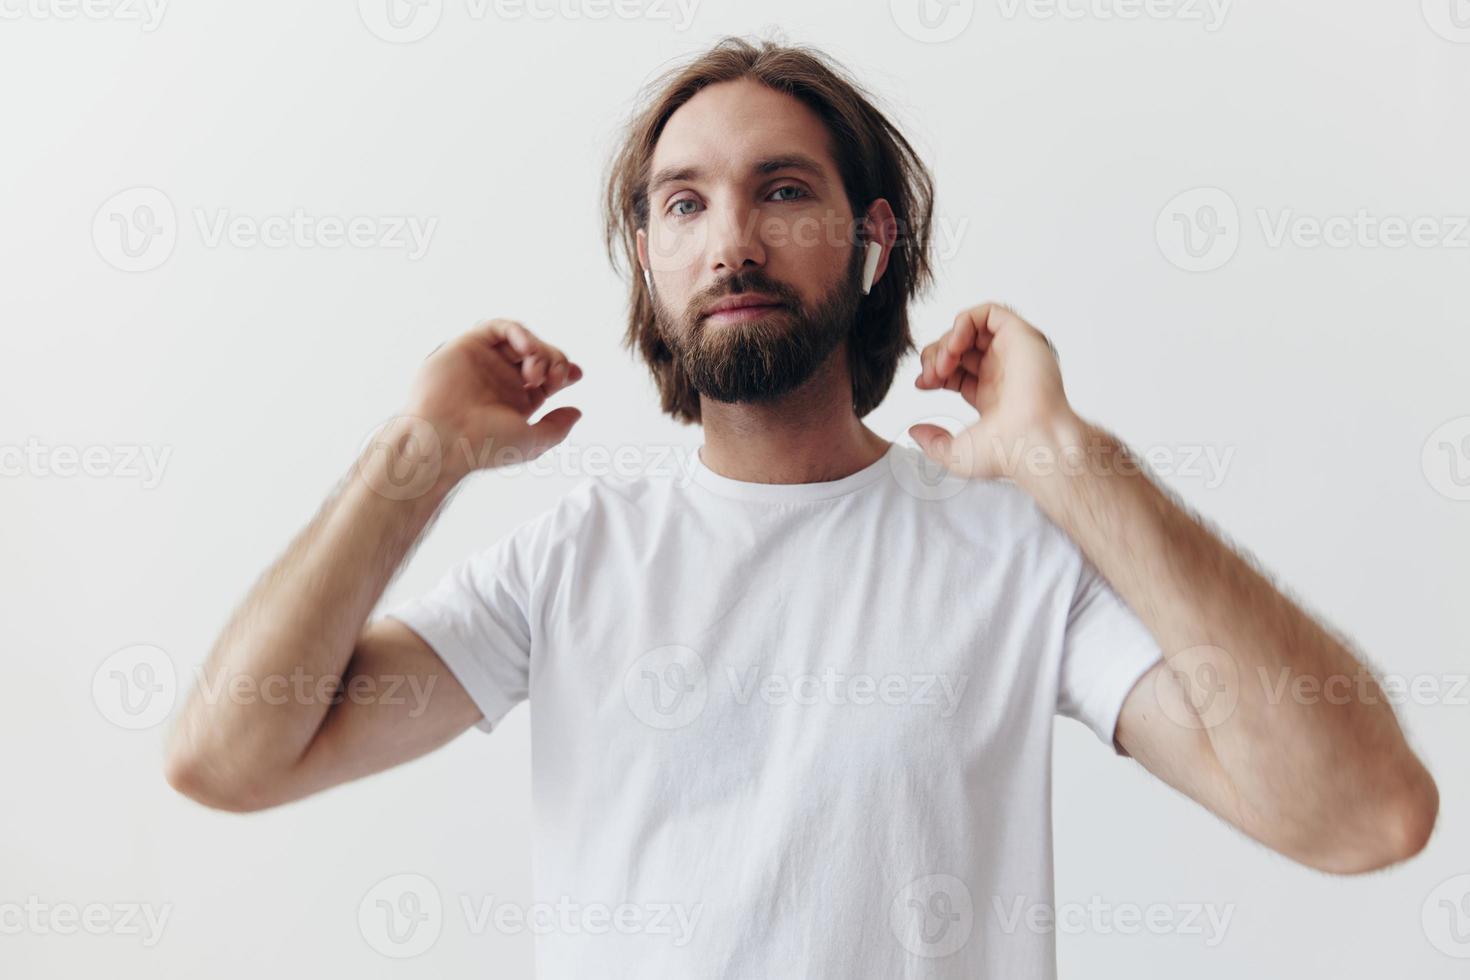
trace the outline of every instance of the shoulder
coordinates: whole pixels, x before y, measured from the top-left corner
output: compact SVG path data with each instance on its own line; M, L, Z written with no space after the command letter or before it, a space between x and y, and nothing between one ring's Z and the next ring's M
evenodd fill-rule
M514 541L516 549L532 556L540 563L552 561L557 555L590 543L596 539L636 530L647 517L660 511L669 504L672 481L645 476L630 479L609 475L585 476L541 511L513 527L506 537Z
M929 519L945 531L951 531L992 551L1006 552L1032 550L1068 560L1076 551L1074 543L1047 515L1029 493L1013 481L1001 479L970 479L949 473L915 447L901 446L893 457L894 481L900 492L916 500L921 513L928 511Z

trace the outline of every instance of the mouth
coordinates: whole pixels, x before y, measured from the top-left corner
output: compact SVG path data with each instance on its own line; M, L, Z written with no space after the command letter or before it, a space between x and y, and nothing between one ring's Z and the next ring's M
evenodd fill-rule
M783 309L785 304L768 295L756 293L743 293L735 295L728 296L704 310L703 315L706 321L716 325L747 322Z

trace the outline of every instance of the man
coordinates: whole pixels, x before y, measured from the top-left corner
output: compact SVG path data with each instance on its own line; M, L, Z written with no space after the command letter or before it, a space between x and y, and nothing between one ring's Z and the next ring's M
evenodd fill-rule
M473 726L489 732L520 699L531 700L537 901L640 912L617 922L552 929L536 939L540 976L1047 977L1055 971L1051 934L1006 922L1008 909L1051 905L1050 753L1053 716L1066 714L1256 840L1311 867L1344 874L1380 868L1418 853L1436 821L1437 791L1370 676L1348 649L1142 475L1117 440L1070 409L1050 342L1005 306L977 304L921 352L917 387L957 391L981 419L957 436L926 424L909 430L925 453L884 440L860 421L884 396L911 341L905 306L929 277L930 180L910 145L844 75L816 52L729 39L657 83L614 162L607 195L609 247L636 262L627 339L650 363L665 412L704 428L690 480L590 481L451 571L433 591L366 623L384 589L443 502L472 469L535 456L563 440L581 413L567 406L527 420L583 372L568 355L518 323L493 319L435 352L420 369L405 410L250 595L219 639L207 675L340 677L343 687L388 676L434 687L429 711L350 698L287 704L189 702L172 739L167 776L181 792L224 810L267 808L420 756ZM1276 697L1280 677L1355 681L1353 698ZM949 471L936 483L923 454Z

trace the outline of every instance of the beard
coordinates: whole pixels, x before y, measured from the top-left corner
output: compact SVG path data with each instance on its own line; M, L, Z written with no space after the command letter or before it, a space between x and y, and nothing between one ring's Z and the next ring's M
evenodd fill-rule
M854 249L843 277L814 305L808 306L792 288L755 269L733 274L693 297L680 317L671 316L656 295L653 303L658 331L698 393L722 403L759 403L776 399L803 385L850 334L859 305L863 250ZM701 312L722 298L748 292L762 293L775 298L780 306L755 320L710 328Z

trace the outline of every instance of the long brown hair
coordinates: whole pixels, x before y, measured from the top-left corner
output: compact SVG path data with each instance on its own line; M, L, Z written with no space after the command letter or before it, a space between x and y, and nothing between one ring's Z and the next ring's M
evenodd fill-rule
M750 78L802 101L824 121L852 212L859 221L873 199L886 198L894 213L899 234L885 273L861 305L847 345L855 414L861 419L879 405L889 390L901 357L915 349L908 322L907 304L933 278L929 258L933 200L933 180L912 146L872 102L871 97L836 63L814 48L727 37L688 63L671 69L647 85L610 165L605 197L605 243L614 268L630 273L631 290L624 346L639 351L655 377L664 411L683 423L700 421L699 396L656 330L652 297L638 271L636 231L647 226L649 165L660 134L671 115L707 85Z

